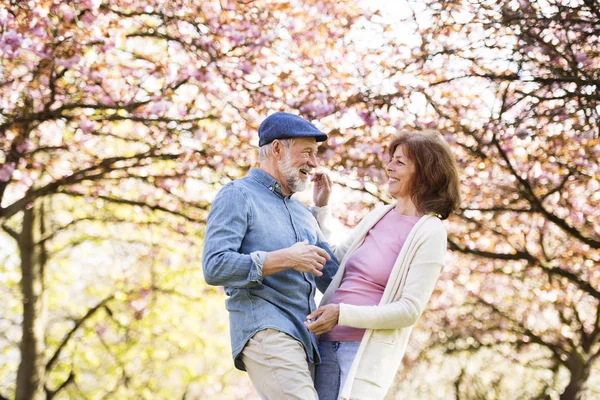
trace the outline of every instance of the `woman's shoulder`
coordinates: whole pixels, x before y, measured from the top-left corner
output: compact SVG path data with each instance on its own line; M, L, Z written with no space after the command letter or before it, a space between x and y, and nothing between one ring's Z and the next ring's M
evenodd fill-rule
M421 235L431 236L438 237L436 236L442 237L445 239L447 235L446 229L441 219L433 215L428 215L421 218L426 218L422 222L420 231Z

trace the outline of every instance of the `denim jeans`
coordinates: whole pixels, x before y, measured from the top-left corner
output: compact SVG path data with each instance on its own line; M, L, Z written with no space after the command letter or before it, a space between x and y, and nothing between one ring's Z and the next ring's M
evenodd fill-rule
M321 358L321 363L316 365L315 376L315 387L319 396L319 400L336 400L341 392L352 363L360 345L360 341L350 342L328 341L324 341L319 343L318 347Z

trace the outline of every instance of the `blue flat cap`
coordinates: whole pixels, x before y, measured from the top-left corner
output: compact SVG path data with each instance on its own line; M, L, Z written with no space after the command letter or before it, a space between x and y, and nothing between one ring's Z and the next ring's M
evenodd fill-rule
M327 135L319 130L312 124L299 116L283 112L276 112L265 119L261 124L258 131L259 135L259 147L270 143L276 139L285 139L301 137L315 137L317 142L321 142L327 140Z

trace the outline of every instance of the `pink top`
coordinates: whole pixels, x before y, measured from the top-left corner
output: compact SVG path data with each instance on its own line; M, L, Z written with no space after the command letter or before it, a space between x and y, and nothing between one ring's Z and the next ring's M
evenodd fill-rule
M401 249L411 229L421 217L403 215L399 214L392 209L368 232L363 243L350 255L346 263L345 272L341 285L335 292L331 300L332 304L346 303L344 304L371 306L379 304L389 277ZM320 337L321 341L360 341L366 329L337 325L332 331Z

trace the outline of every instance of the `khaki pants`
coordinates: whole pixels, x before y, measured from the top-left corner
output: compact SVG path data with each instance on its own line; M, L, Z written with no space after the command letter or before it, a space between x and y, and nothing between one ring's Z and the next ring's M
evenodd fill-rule
M258 332L249 340L242 352L241 359L257 392L265 400L285 400L289 399L308 400L318 400L313 380L314 365L309 363L304 349L301 343L285 333L274 329L266 329Z

